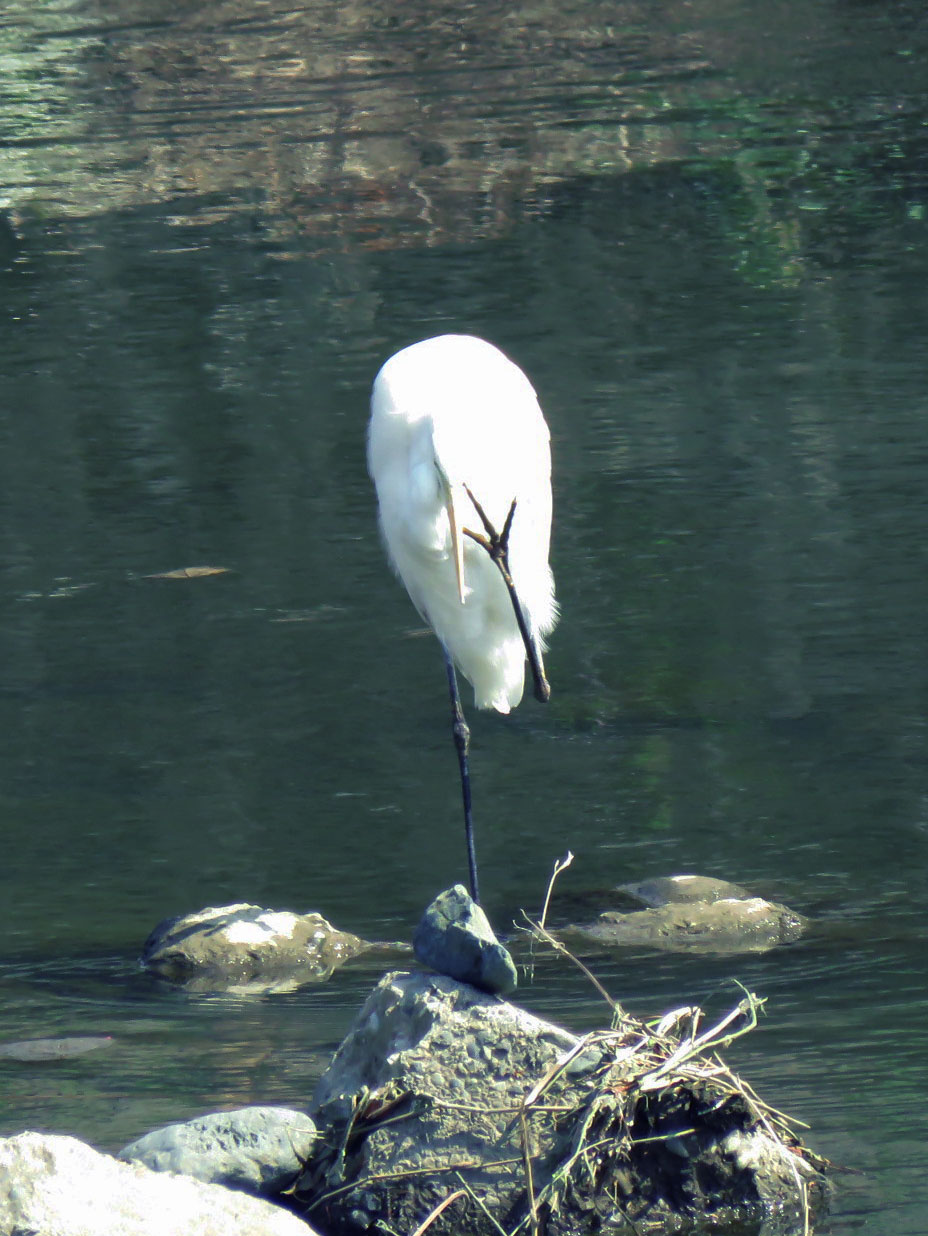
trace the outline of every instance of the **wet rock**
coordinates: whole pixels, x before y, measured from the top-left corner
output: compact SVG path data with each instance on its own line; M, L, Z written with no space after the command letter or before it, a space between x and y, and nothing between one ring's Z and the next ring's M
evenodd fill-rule
M34 1233L38 1236L312 1236L312 1230L302 1219L265 1200L184 1176L152 1171L141 1164L124 1164L73 1138L28 1132L0 1140L0 1234Z
M296 1195L324 1230L361 1233L387 1223L393 1232L413 1231L442 1200L457 1194L430 1226L430 1236L497 1236L527 1220L531 1197L536 1201L541 1229L553 1236L581 1236L601 1229L670 1233L708 1222L716 1232L769 1217L801 1214L807 1185L818 1187L822 1179L794 1140L787 1144L770 1134L767 1115L711 1057L694 1066L699 1010L678 1010L655 1031L630 1018L583 1040L507 1002L440 975L392 973L375 988L317 1088L312 1110L320 1130L319 1150L296 1186ZM690 1082L671 1067L685 1055ZM729 1032L741 1006L719 1024Z
M155 928L143 946L141 962L147 969L173 982L205 990L233 988L257 991L290 989L304 982L326 980L337 966L371 946L356 936L337 930L318 913L299 914L287 911L271 911L246 903L214 907L164 921Z
M209 1114L186 1122L170 1125L146 1134L121 1150L118 1157L122 1160L140 1162L153 1170L178 1172L202 1181L220 1184L254 1193L279 1194L291 1184L309 1157L316 1138L316 1128L311 1118L303 1113L283 1108L254 1106Z
M627 902L622 908L630 910L657 907L672 903L710 903L724 899L751 899L751 893L743 887L730 882L714 878L690 874L682 874L666 877L658 877L626 883L617 887L616 892Z
M110 1036L73 1036L71 1037L36 1039L4 1043L0 1044L0 1058L10 1059L33 1063L43 1061L51 1061L77 1057L113 1045L114 1039Z
M510 954L497 940L483 910L475 903L462 885L458 884L437 896L424 913L414 937L414 954L421 962L442 974L477 987L483 991L505 995L514 991L517 985L517 972Z
M565 942L592 940L611 947L652 947L667 951L696 952L723 954L760 951L797 941L808 928L808 920L788 907L753 896L745 887L710 877L687 874L629 882L614 889L620 908L606 910L590 923L572 924L561 932Z
M573 1036L517 1007L442 975L396 973L385 976L371 994L316 1090L311 1108L325 1143L340 1146L347 1127L365 1129L344 1169L359 1186L332 1199L313 1220L324 1228L362 1230L382 1217L396 1231L413 1231L432 1205L455 1187L454 1176L440 1171L440 1163L477 1163L467 1174L468 1183L503 1213L517 1190L511 1168L493 1165L513 1154L511 1123L526 1088L577 1043ZM342 1167L320 1163L320 1178L308 1175L298 1186L298 1196L313 1195L326 1176L333 1185ZM371 1175L401 1173L376 1188L363 1184ZM410 1175L434 1163L437 1174Z
M574 928L569 933L612 946L648 946L670 951L693 951L722 954L762 951L798 940L806 928L806 919L784 906L755 897L743 899L730 898L716 901L671 903L629 913L605 911L595 923Z

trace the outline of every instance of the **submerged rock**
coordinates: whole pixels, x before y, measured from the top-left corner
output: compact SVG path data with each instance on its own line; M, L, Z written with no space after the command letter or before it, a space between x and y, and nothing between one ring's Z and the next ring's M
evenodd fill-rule
M371 946L357 936L337 930L318 913L299 914L288 911L271 911L245 902L221 907L212 907L161 922L152 932L143 946L141 962L144 967L170 981L204 989L236 987L256 991L287 989L309 981L320 981L328 978L336 967Z
M438 895L425 912L414 936L414 955L424 964L441 973L490 993L509 995L517 987L517 971L510 954L498 941L482 908L474 902L463 886L458 884Z
M60 1038L44 1038L4 1043L0 1044L0 1058L10 1059L32 1063L73 1058L111 1046L115 1040L110 1036L72 1036Z
M747 889L725 880L691 874L683 874L666 877L654 877L619 885L615 891L628 903L622 908L631 910L657 907L672 903L711 903L725 899L750 899L752 895Z
M312 1229L300 1218L267 1201L188 1177L153 1171L140 1164L127 1164L101 1153L75 1138L30 1132L0 1140L0 1234L34 1233L38 1236L313 1236Z
M561 933L568 942L572 937L616 947L651 947L669 951L727 954L760 951L795 942L807 931L808 919L786 906L754 896L745 888L719 879L694 875L675 875L627 883L615 889L621 908L605 910L591 923L572 924Z
M283 1108L253 1106L235 1110L209 1114L147 1133L121 1150L118 1157L122 1160L140 1162L153 1170L179 1172L197 1179L257 1193L279 1194L291 1184L309 1157L316 1138L316 1128L311 1118L303 1113Z
M577 933L589 939L615 946L647 946L674 951L695 951L725 954L765 950L799 940L805 928L805 918L786 907L757 898L728 899L706 903L672 903L629 913L606 911L594 923L576 928Z
M765 1222L773 1214L801 1222L810 1192L821 1191L823 1178L785 1126L776 1131L766 1110L709 1053L720 1041L697 1033L699 1010L679 1010L655 1028L624 1016L613 1029L580 1038L505 1001L438 975L393 973L384 977L367 1001L317 1089L312 1108L321 1132L319 1150L294 1189L315 1224L338 1233L366 1232L382 1223L397 1232L412 1232L434 1209L431 1236L494 1236L531 1230L533 1209L544 1232L576 1236L603 1229L668 1234L706 1222L717 1232ZM725 1033L753 1015L757 1002L750 997L721 1023Z

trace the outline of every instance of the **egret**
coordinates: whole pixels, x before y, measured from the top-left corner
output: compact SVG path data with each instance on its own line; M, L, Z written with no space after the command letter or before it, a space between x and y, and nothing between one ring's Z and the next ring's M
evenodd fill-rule
M390 562L420 614L430 624L443 650L451 701L452 727L460 772L471 895L479 903L468 758L469 732L461 704L455 667L473 684L476 707L508 713L523 697L526 658L531 670L536 698L544 703L551 695L543 665L544 639L558 621L553 579L548 562L552 506L550 434L534 390L524 372L492 344L472 336L448 334L424 340L399 350L384 363L373 383L368 440L368 465L378 498L380 528Z

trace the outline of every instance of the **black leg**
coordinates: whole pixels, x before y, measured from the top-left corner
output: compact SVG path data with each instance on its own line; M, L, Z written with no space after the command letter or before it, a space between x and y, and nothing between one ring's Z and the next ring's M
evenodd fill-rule
M468 752L470 732L463 713L454 665L446 648L442 645L448 680L452 712L452 730L459 764L465 825L465 829L471 897L475 903L479 905L479 896L472 816Z
M498 534L469 487L464 487L484 526L486 536L465 528L464 533L484 548L498 568L509 593L515 616L523 642L533 678L535 699L544 704L550 700L551 689L546 676L539 642L529 630L508 565L508 545L510 532L516 508L516 499L512 501L502 533Z

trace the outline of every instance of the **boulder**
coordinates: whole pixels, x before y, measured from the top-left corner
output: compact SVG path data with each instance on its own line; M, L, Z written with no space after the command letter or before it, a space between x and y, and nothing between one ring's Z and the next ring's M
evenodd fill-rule
M152 1171L141 1164L126 1164L99 1152L75 1138L28 1132L0 1140L0 1236L179 1236L313 1236L311 1227L301 1218L265 1200L182 1176Z
M619 905L604 911L592 922L573 922L558 933L566 940L592 941L611 947L650 947L668 951L728 954L762 951L798 940L808 930L808 919L789 907L754 896L746 888L723 880L690 874L636 880L614 888L610 895Z
M682 874L666 877L652 877L619 885L615 891L625 903L620 908L628 910L658 907L671 903L710 903L724 899L749 899L752 895L746 888L724 880L692 874Z
M653 1027L616 1012L614 1028L580 1038L516 1006L440 975L392 973L375 988L317 1088L312 1108L320 1133L319 1149L293 1191L314 1224L341 1235L388 1225L395 1232L412 1232L433 1212L429 1236L496 1236L542 1229L550 1236L581 1236L605 1228L667 1234L702 1223L719 1232L782 1215L801 1223L825 1180L797 1140L720 1063L715 1052L743 1023L752 1024L759 1001L749 996L713 1032L697 1034L700 1010L680 1009Z
M221 907L212 907L161 922L152 932L143 946L141 962L146 969L175 983L202 990L229 989L250 991L287 990L303 983L327 979L336 967L371 946L357 936L337 930L318 913L300 914L288 911L271 911L245 902Z
M445 975L473 985L486 992L507 995L517 987L517 971L509 952L499 943L482 908L473 901L463 885L457 884L437 896L424 913L414 937L414 952L419 961Z
M708 902L690 902L670 903L628 913L604 911L595 922L571 929L579 936L612 946L648 946L664 950L727 954L762 951L798 940L806 929L806 919L787 907L756 897L730 898Z
M151 1131L122 1149L117 1157L126 1161L137 1161L156 1171L171 1171L254 1193L279 1194L292 1183L310 1155L316 1138L316 1128L311 1118L303 1113L283 1108L252 1106L236 1110L213 1113Z

